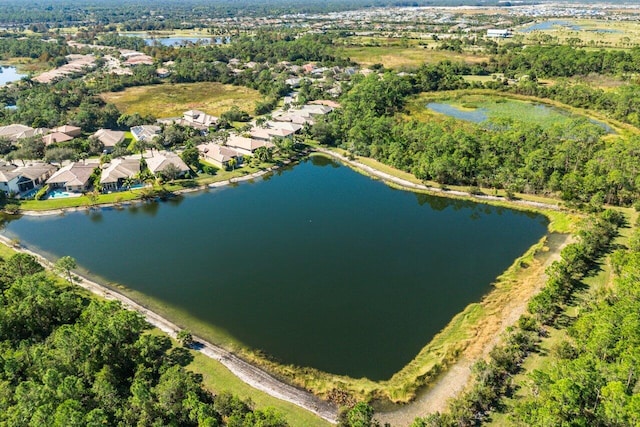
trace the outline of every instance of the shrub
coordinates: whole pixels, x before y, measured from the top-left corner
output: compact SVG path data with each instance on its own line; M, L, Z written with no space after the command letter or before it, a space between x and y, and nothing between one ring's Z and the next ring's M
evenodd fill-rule
M48 184L44 186L35 194L35 200L42 200L47 194L49 190L49 186Z

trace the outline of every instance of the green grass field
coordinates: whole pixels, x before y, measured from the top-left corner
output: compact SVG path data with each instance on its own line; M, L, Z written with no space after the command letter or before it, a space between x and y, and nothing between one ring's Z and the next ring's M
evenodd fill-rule
M351 46L338 48L338 55L347 56L352 60L364 66L370 66L374 64L381 63L387 68L397 69L404 68L416 68L424 63L433 64L445 60L450 60L454 62L478 63L489 60L486 56L475 55L468 53L459 53L439 50L435 50L421 46L410 46L406 47L398 46Z
M120 111L129 114L138 113L142 115L151 115L158 118L181 116L183 112L192 109L198 109L215 116L219 115L235 106L250 113L254 111L256 101L262 99L262 95L254 89L211 82L201 82L203 83L165 84L127 88L121 92L111 92L101 94L102 99L107 102L115 104Z

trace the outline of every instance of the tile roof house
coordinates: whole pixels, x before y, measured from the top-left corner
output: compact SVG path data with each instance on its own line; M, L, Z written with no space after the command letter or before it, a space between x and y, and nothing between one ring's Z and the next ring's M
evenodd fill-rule
M241 154L249 155L253 154L255 150L261 147L272 147L275 145L273 143L262 140L255 139L243 137L238 135L231 135L224 144L228 147L236 151Z
M6 138L15 141L21 133L28 131L33 131L34 129L32 127L20 124L13 124L9 125L0 127L0 138Z
M53 188L64 188L68 191L73 192L81 192L86 190L91 186L90 178L94 171L99 166L94 163L83 164L83 163L74 162L60 169L45 182Z
M64 125L51 129L52 134L57 132L65 134L72 137L77 137L81 136L82 132L81 128L76 126L68 125Z
M198 145L197 148L200 154L204 159L204 160L222 168L228 167L230 161L235 158L238 163L241 163L242 158L239 152L233 149L211 142L210 143Z
M53 132L42 137L42 140L46 146L57 143L66 142L74 139L73 137L61 132Z
M44 163L34 163L25 166L17 167L12 164L4 164L0 165L0 190L8 194L17 194L26 192L35 188L39 188L51 175L57 168L52 165Z
M36 136L45 135L51 132L51 130L47 128L34 128L36 129L31 129L23 131L16 135L16 139L28 138Z
M104 151L108 153L112 152L116 145L124 140L125 132L107 129L100 129L94 133L92 137L96 138L98 140L102 143L104 147Z
M135 177L140 171L140 159L130 158L118 158L112 160L109 164L105 165L101 173L100 183L103 191L115 191L121 189L126 179Z
M180 172L178 176L184 176L190 169L182 159L176 154L172 152L163 151L161 152L157 151L152 153L152 157L144 158L150 171L155 175L162 174L172 163Z

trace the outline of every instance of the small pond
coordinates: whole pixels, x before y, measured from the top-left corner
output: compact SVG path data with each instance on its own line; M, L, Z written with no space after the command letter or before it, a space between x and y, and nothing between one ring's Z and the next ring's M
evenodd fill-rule
M425 106L430 110L461 120L477 123L482 123L495 117L510 117L517 120L530 121L535 121L542 124L549 124L555 121L559 120L558 115L565 119L570 118L579 118L568 112L551 106L540 104L528 104L524 102L512 101L507 101L503 103L496 103L494 107L481 107L473 109L465 109L443 102L430 102ZM605 123L594 119L588 119L591 123L604 129L606 133L612 134L616 132L612 127ZM509 112L509 106L514 107Z
M26 74L22 74L17 71L16 67L8 66L0 66L0 86L19 80L26 76Z

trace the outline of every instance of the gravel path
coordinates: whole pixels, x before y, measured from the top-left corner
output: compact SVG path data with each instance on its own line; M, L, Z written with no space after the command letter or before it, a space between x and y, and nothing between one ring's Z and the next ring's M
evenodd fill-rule
M240 379L249 385L274 397L294 404L315 414L333 424L337 423L338 409L336 405L322 400L311 393L292 386L277 379L265 371L251 364L225 349L194 336L196 343L193 349L221 363ZM177 333L181 328L154 312L142 306L121 293L114 291L84 277L78 276L74 283L105 299L119 301L128 309L136 311L143 315L149 323L175 338ZM6 244L13 247L18 251L30 254L38 258L48 269L52 269L53 263L36 253L24 248L16 248L12 246L10 240L4 236L0 236L1 240Z

